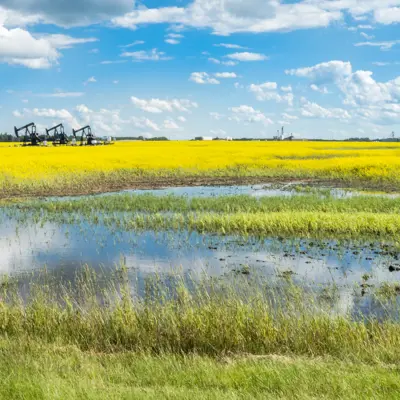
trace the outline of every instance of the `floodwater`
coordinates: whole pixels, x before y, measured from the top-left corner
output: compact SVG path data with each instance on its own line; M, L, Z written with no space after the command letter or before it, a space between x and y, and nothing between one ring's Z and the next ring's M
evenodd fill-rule
M117 192L103 193L90 196L60 197L50 197L45 200L52 201L67 200L79 198L85 198L126 194L133 194L137 195L144 194L152 194L157 196L176 195L190 198L197 197L214 197L223 196L246 195L254 197L269 197L282 196L289 197L295 195L302 195L313 193L324 195L328 195L338 198L345 198L357 196L378 196L395 198L400 196L398 193L380 193L356 191L347 189L323 187L318 188L306 185L301 182L294 181L286 184L269 184L247 185L221 186L202 186L180 187L170 187L158 189L132 190L125 190Z
M232 236L223 237L184 232L138 232L118 231L100 223L95 225L84 221L76 225L42 222L26 221L22 224L12 217L3 215L0 231L0 274L26 277L26 273L37 271L46 267L47 271L54 276L58 274L73 281L76 272L86 265L105 274L113 274L117 267L123 265L127 267L131 281L143 281L151 274L177 271L184 274L206 275L215 277L242 276L256 274L268 278L272 283L288 279L321 288L335 284L339 289L336 307L341 312L346 312L350 309L370 313L373 302L364 286L378 286L382 283L400 281L400 264L398 251L389 244L369 242L365 243L305 240L300 239L292 240L243 238Z

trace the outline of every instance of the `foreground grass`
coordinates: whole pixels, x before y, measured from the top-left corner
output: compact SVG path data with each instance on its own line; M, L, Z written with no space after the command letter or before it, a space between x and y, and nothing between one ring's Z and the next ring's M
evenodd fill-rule
M339 361L328 358L279 357L229 356L214 358L201 356L161 355L157 356L126 352L111 354L84 352L73 346L50 345L35 341L0 340L0 399L199 399L339 399L397 399L400 395L399 367L384 364L372 365Z
M0 336L16 340L30 340L61 345L73 345L84 351L113 353L122 351L147 352L154 354L195 354L211 356L246 353L263 355L276 354L288 356L333 357L337 359L373 363L397 363L400 359L400 325L390 317L396 314L397 287L387 287L378 297L374 297L372 305L379 310L380 320L366 317L354 319L352 310L337 312L336 304L341 301L338 288L334 286L311 292L285 279L277 286L270 284L268 279L252 274L247 269L230 279L220 280L205 277L199 280L175 274L148 278L136 288L124 269L117 271L114 278L99 279L93 270L86 268L77 277L75 282L33 281L22 298L14 281L4 281L1 286L0 321Z
M0 399L270 399L397 399L400 395L400 334L399 323L382 313L380 320L366 317L353 319L352 313L336 314L334 306L341 298L336 287L311 293L286 278L278 287L269 286L267 281L247 274L223 281L207 278L195 281L178 275L152 276L142 285L143 295L139 297L124 267L105 282L87 267L73 281L55 283L47 273L30 281L29 290L20 292L18 280L5 280L1 283L0 322ZM381 312L390 305L397 309L397 288L387 285L373 301L380 299Z

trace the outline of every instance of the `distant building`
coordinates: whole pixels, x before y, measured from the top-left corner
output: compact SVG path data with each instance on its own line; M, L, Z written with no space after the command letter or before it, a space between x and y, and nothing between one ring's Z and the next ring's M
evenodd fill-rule
M212 137L202 136L198 137L195 137L195 140L198 141L212 141L213 139Z

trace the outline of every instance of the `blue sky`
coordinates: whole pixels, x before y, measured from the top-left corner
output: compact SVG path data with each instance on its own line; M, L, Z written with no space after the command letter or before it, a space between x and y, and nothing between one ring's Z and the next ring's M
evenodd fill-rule
M123 0L0 0L0 132L11 132L13 127L34 121L41 132L46 127L63 122L67 130L89 123L98 135L138 136L167 136L171 139L189 139L195 136L272 137L283 124L287 133L306 138L387 137L394 131L400 136L400 0L164 0L131 1Z

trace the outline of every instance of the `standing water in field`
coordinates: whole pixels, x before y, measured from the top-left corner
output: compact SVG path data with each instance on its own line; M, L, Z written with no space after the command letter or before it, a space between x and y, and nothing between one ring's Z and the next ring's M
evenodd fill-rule
M3 214L0 232L1 275L23 276L45 268L54 277L61 276L65 279L73 281L76 272L86 265L106 275L114 273L117 267L124 265L131 280L142 280L155 273L161 274L176 271L197 276L205 273L209 276L221 277L258 275L278 284L288 279L319 288L334 286L340 288L342 308L354 303L353 295L365 296L368 289L386 282L396 282L400 277L400 265L396 249L387 244L368 242L361 243L349 242L293 239L289 240L245 238L233 236L203 235L193 232L151 231L133 232L122 229L117 230L101 223L94 224L87 221L72 224L49 222L39 222L27 219L22 223L15 218ZM366 297L357 307L367 309L370 302Z

